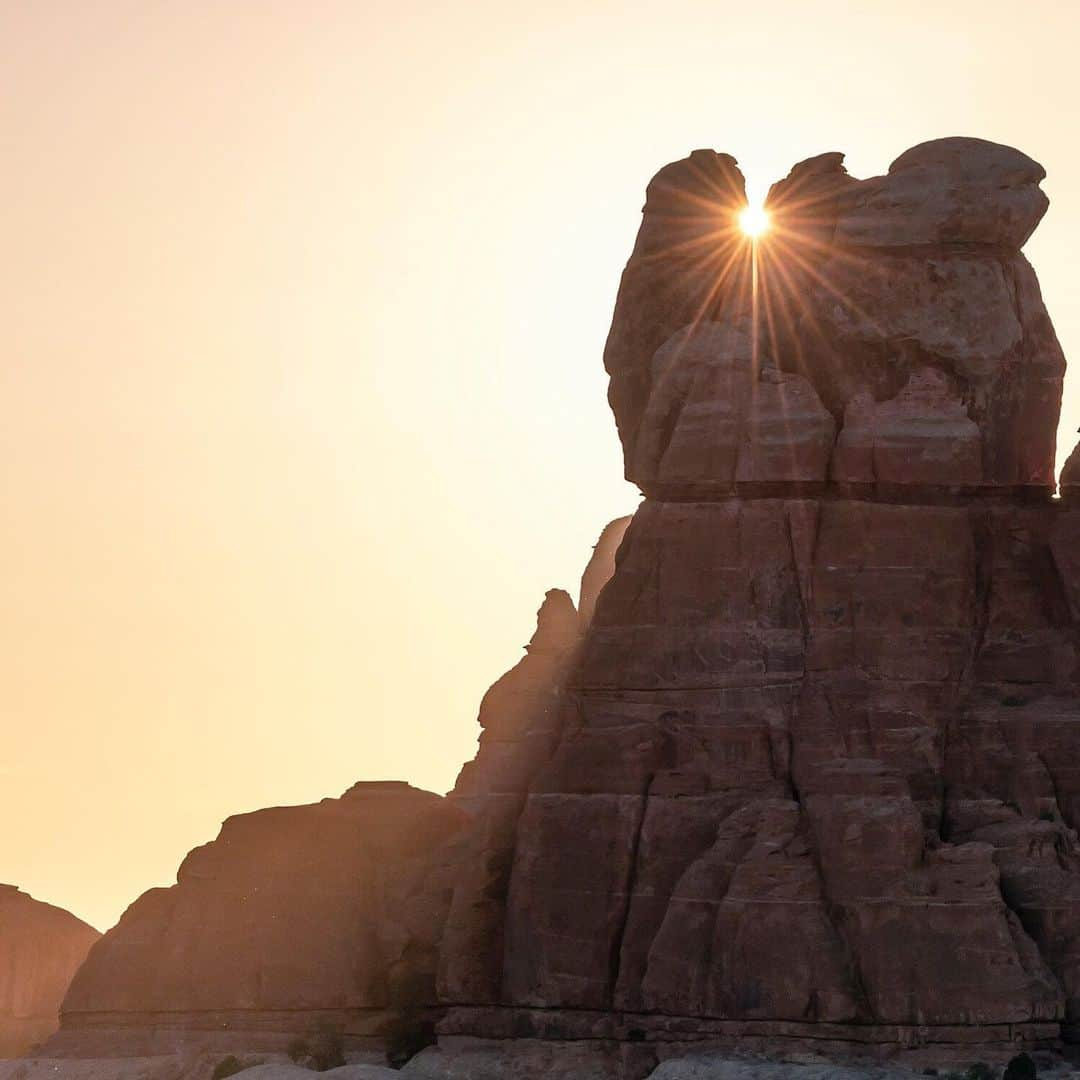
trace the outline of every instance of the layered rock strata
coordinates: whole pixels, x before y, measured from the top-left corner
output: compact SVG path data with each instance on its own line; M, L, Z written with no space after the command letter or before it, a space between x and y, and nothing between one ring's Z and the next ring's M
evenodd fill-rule
M63 1031L49 1042L48 1053L62 1057L284 1050L292 1041L326 1029L340 1033L349 1049L363 1051L418 1037L449 1001L498 1002L501 979L506 893L516 826L534 772L552 754L565 715L564 687L588 624L564 590L550 590L537 614L537 627L521 661L494 684L480 703L480 747L446 799L399 782L358 783L341 797L306 806L279 807L227 819L217 840L188 854L172 888L150 890L136 901L90 955L64 1000ZM589 611L614 568L614 555L630 518L623 518L605 528L581 581L581 605Z
M1080 1025L1080 709L1080 511L1052 502L1054 441L1065 362L1021 247L1046 209L1041 167L1013 149L955 138L914 148L877 179L852 180L835 153L801 164L769 194L774 230L754 247L730 227L743 187L733 158L702 151L661 171L649 188L641 230L621 285L605 359L628 472L648 496L629 528L565 691L567 718L552 756L535 774L518 824L507 896L500 1009L453 1009L441 1028L448 1034L637 1040L661 1048L699 1041L856 1047L995 1048L1051 1042Z
M63 909L35 900L12 885L0 885L0 1058L18 1056L53 1034L58 1027L60 1005L71 979L93 944L100 936L96 930Z
M449 890L437 852L465 825L466 815L443 799L400 782L358 783L341 796L305 806L277 807L228 818L216 840L192 851L180 866L176 885L145 892L93 949L73 981L63 1005L63 1031L49 1043L49 1054L102 1057L124 1054L160 1054L199 1047L284 1049L290 1039L327 1025L349 1034L353 1045L378 1038L403 1004L420 1009L434 1004L434 982Z
M735 206L745 202L742 179L732 158L703 150L661 171L649 187L642 226L620 288L605 359L629 477L655 498L712 497L769 483L835 483L881 493L922 487L1037 494L1053 490L1053 446L1065 364L1032 270L1019 250L1046 210L1042 168L1018 151L975 139L946 139L916 147L896 159L886 176L859 182L846 174L839 153L801 163L769 193L773 229L755 249L733 226ZM832 419L845 452L830 460ZM711 204L702 190L702 176L716 176Z

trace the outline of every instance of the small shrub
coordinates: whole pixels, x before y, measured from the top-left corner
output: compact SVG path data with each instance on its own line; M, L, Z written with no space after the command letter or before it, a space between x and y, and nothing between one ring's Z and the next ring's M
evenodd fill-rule
M242 1071L246 1067L238 1058L233 1055L229 1055L217 1063L212 1072L212 1080L224 1080Z
M424 1019L414 1013L397 1017L387 1025L384 1033L386 1060L391 1068L400 1069L420 1051L436 1042L434 1021Z
M1034 1060L1024 1051L1010 1060L1005 1069L1002 1080L1036 1080L1037 1072Z
M996 1075L994 1070L985 1062L976 1062L968 1068L965 1074L965 1080L996 1080Z
M427 1002L434 1000L435 994L433 971L422 956L407 956L408 963L393 978L389 987L389 1001L393 1014L382 1029L387 1062L392 1068L400 1069L420 1051L436 1042L434 1022L426 1016L425 1007Z
M344 1041L342 1029L329 1024L323 1024L316 1028L308 1040L309 1056L309 1066L316 1071L325 1071L345 1065L346 1061L343 1053Z
M295 1063L299 1063L307 1058L310 1054L310 1050L307 1041L301 1037L295 1037L289 1043L286 1050L288 1057Z

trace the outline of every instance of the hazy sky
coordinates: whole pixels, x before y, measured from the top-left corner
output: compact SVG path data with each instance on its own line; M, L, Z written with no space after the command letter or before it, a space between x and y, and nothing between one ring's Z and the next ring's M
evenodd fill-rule
M443 791L474 748L480 695L519 656L545 588L572 588L604 522L635 507L607 406L601 353L620 271L632 244L646 181L659 166L700 146L733 152L759 192L802 157L842 149L854 175L876 174L911 143L963 133L1015 144L1046 165L1052 208L1028 248L1067 354L1080 355L1076 263L1080 240L1080 143L1075 134L1079 6L1071 2L719 2L373 3L308 0L0 0L0 211L3 360L0 366L0 722L0 876L105 928L143 888L172 881L178 860L232 812L335 795L359 778L400 778ZM1067 384L1063 452L1080 422L1080 375Z

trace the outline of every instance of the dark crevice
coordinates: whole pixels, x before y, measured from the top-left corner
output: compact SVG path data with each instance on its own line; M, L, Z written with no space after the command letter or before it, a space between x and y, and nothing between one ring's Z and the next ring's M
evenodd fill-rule
M856 1018L868 1018L873 1016L870 998L858 959L857 952L845 929L845 918L843 908L833 900L828 887L812 821L794 774L794 767L789 779L793 799L797 803L805 831L809 852L818 878L823 910L844 953L848 975L856 1003ZM792 761L796 750L792 744Z
M624 898L615 935L612 942L608 966L607 1006L613 1008L621 963L622 946L631 912L634 889L636 885L640 842L649 803L649 793L655 774L655 770L646 776L641 795L640 808L632 839L626 880L624 884Z

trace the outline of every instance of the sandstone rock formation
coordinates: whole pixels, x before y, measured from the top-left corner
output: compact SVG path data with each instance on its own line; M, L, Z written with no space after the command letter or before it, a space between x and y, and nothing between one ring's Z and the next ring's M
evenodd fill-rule
M903 154L884 179L853 181L833 154L802 164L771 193L776 230L747 254L721 225L742 182L731 158L699 152L660 173L649 189L641 232L623 279L605 359L628 470L648 497L630 526L563 695L571 705L552 756L535 774L516 830L506 906L500 1007L452 1009L441 1025L445 1036L580 1038L667 1047L699 1040L763 1047L801 1038L833 1048L923 1046L939 1057L975 1043L986 1054L1072 1035L1080 1021L1080 774L1080 653L1078 649L1080 513L1049 501L1063 361L1032 272L1018 250L1045 210L1040 168L1015 151L974 140L943 140ZM700 201L713 190L712 231Z
M50 1052L102 1057L117 1053L159 1054L192 1045L220 1045L225 1050L246 1046L249 1028L266 1033L265 1046L283 1048L290 1037L327 1022L351 1030L359 1041L380 1032L402 998L419 1007L433 1002L438 943L446 911L447 883L439 880L441 867L431 856L465 823L466 815L439 797L398 782L359 783L337 798L306 806L272 808L228 818L216 840L192 851L180 867L175 886L145 892L94 948L73 981L63 1006L63 1032L50 1043Z
M60 1005L73 975L98 937L98 932L65 910L35 900L12 885L0 885L0 1058L22 1054L52 1034L58 1026Z
M520 663L495 683L480 703L480 748L446 799L399 782L359 783L339 797L308 806L272 808L227 819L217 840L191 852L179 869L177 885L144 893L90 954L64 1001L63 1029L47 1050L62 1059L204 1051L283 1050L290 1040L325 1026L342 1032L350 1049L391 1042L405 1017L415 1030L436 1015L441 1002L496 1002L501 975L504 902L517 820L535 770L551 756L566 707L563 688L586 627L567 592L552 589L537 614L537 628ZM614 567L615 551L629 518L612 522L603 532L581 582L582 603L592 606Z
M882 178L855 180L834 152L801 163L769 192L774 230L754 246L734 226L745 196L735 159L704 150L663 169L649 185L641 228L621 284L605 358L627 472L647 496L633 519L608 526L583 580L579 613L565 592L548 593L525 658L490 689L482 704L480 749L448 796L346 798L231 827L183 871L177 889L140 901L94 952L65 1003L65 1035L122 1022L144 1029L169 1007L282 1032L303 1011L331 1010L350 1034L377 1033L406 983L418 1008L437 1009L439 1042L407 1066L414 1075L629 1078L707 1074L658 1063L724 1049L905 1056L918 1065L1002 1058L1080 1035L1080 504L1053 500L1053 461L1064 361L1022 246L1046 210L1041 168L1018 151L977 140L947 138L905 152ZM225 943L234 943L230 973L210 979ZM1075 454L1061 479L1066 495L1080 484ZM422 841L398 848L419 813ZM297 941L318 965L296 960Z
M977 470L966 449L955 479L946 472L929 479L921 471L852 482L1045 490L1053 486L1053 449L1064 362L1031 268L1019 251L1046 209L1041 167L1015 150L974 139L946 139L913 148L894 162L887 176L859 182L846 174L839 153L804 161L769 193L774 231L759 247L757 335L747 332L754 278L750 247L731 230L732 204L744 202L742 178L731 158L702 151L662 171L650 186L637 244L623 277L605 357L629 477L654 497L712 496L765 478L750 470L738 476L731 461L735 444L748 454L761 440L760 411L790 425L792 455L805 439L825 438L813 422L822 403L840 426L849 404L877 403L887 427L909 404L911 385L936 372L940 405L958 409L979 429ZM799 408L757 398L746 408L748 390L770 364L791 375L811 416L808 433ZM772 470L772 481L821 479L814 457L800 470ZM703 210L703 175L715 176L711 210Z
M1059 488L1063 498L1070 498L1080 494L1080 443L1070 454L1063 468L1059 483Z

